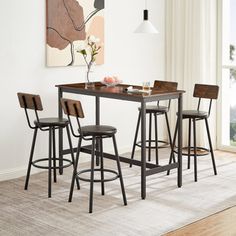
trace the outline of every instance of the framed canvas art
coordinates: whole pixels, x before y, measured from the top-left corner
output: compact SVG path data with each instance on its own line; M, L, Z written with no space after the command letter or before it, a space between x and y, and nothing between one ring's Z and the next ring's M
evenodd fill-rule
M81 47L90 35L100 39L99 44L102 48L96 58L95 64L104 64L104 0L46 0L46 56L47 66L63 66L84 65L84 61L80 54L76 53L76 48Z

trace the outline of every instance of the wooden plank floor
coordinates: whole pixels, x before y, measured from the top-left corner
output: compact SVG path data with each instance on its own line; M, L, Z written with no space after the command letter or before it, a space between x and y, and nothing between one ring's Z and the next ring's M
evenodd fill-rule
M169 233L164 236L219 236L235 236L236 234L236 206L231 208L230 208L203 219L191 224L177 230Z

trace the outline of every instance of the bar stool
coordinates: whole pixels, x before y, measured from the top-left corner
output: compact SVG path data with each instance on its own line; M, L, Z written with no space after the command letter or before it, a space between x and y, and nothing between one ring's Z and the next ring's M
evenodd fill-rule
M212 164L213 166L214 174L217 175L217 173L214 155L211 139L209 127L208 123L208 119L210 115L212 103L212 100L218 98L219 87L215 85L195 84L193 96L194 97L198 98L198 105L196 110L184 110L182 113L182 119L189 119L188 138L188 147L183 147L183 151L182 156L188 156L188 169L190 169L190 158L194 156L194 179L197 183L197 156L203 156L207 155L211 153ZM196 144L196 122L202 120L206 121L205 122L209 145L209 149L202 147L198 147ZM200 110L201 100L206 99L210 100L209 103L208 112ZM171 154L169 163L171 163L174 157L174 153L177 153L176 149L173 148ZM191 146L191 122L193 122L193 146ZM177 124L176 126L173 143L175 147L175 143L177 134ZM184 152L185 149L188 152Z
M123 181L122 174L118 152L116 143L115 134L117 131L115 127L102 125L93 125L85 126L81 127L79 119L84 118L83 110L80 101L62 98L61 103L64 113L67 115L72 133L75 137L79 138L77 152L75 162L74 171L72 177L70 192L68 201L71 202L74 188L74 184L76 177L83 181L90 182L90 192L89 209L89 213L92 213L93 209L93 190L94 182L98 182L101 183L101 194L104 195L105 193L105 188L104 183L119 178L123 199L124 205L128 205L127 204L126 196ZM103 155L103 139L112 137L116 159L118 172L113 170L104 168ZM92 141L91 165L91 169L86 169L79 171L77 171L82 140ZM100 168L94 168L96 142L100 143L99 144L100 164ZM74 130L72 125L71 116L75 117L78 128L78 134L76 134ZM94 179L94 172L96 172L99 171L101 175L101 179ZM104 173L107 172L113 174L114 176L110 178L104 178ZM90 173L90 178L81 177L83 173Z
M158 166L159 162L158 148L165 148L169 146L169 144L172 145L172 140L171 135L168 118L167 114L170 108L171 100L168 101L168 106L161 106L158 100L157 105L150 105L146 107L146 113L149 114L149 137L146 141L149 145L145 147L148 149L148 161L151 161L151 149L155 149L156 159L156 163ZM160 115L165 115L165 118L166 122L169 141L169 143L163 140L159 140L158 137L158 127L157 116ZM178 83L174 82L164 81L159 81L157 79L154 83L153 89L161 90L166 91L174 91L177 89ZM139 114L136 128L132 151L131 155L131 159L134 159L134 155L136 146L141 147L141 141L137 141L141 117L141 109L139 106L138 111L139 109ZM154 117L155 127L155 138L153 141L152 136L152 116ZM132 167L132 163L131 162L130 167ZM156 143L153 146L152 143ZM161 144L163 145L159 145L159 143Z
M48 169L48 198L52 197L51 196L51 172L53 169L54 178L54 182L57 182L56 169L70 167L74 162L74 156L72 150L72 144L68 124L69 124L68 120L64 119L54 118L39 118L38 112L43 110L41 99L39 95L23 93L17 93L19 101L21 108L24 108L28 125L34 132L30 155L24 189L27 190L31 171L31 166L42 169ZM57 166L56 163L60 158L56 158L55 130L59 128L66 128L67 132L68 139L71 152L71 160L64 158L59 161L62 161L62 166ZM35 146L38 129L42 131L49 131L49 153L48 158L44 158L38 159L33 161L34 150ZM33 126L31 123L30 118L28 110L34 110L36 119ZM46 166L41 163L47 161L48 165ZM79 190L79 183L77 178L77 186ZM53 166L52 164L53 161Z

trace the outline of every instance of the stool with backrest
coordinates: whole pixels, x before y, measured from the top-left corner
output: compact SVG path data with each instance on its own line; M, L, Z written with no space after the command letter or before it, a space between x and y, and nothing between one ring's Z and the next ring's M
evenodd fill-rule
M208 155L210 152L213 166L214 174L217 175L217 173L214 155L212 144L209 127L208 123L208 119L210 115L212 104L212 100L218 98L219 88L218 86L214 85L199 84L195 84L193 96L194 97L198 98L198 104L196 110L183 110L182 115L182 119L189 119L188 125L189 123L188 134L188 147L183 147L183 151L182 156L188 156L188 169L190 169L190 158L194 156L194 177L195 183L197 180L197 156L203 156ZM209 145L209 149L202 147L198 147L196 143L196 122L204 119L206 128ZM202 99L206 99L209 100L209 104L208 111L204 111L200 110L200 107ZM193 147L191 144L191 122L193 122ZM174 153L177 153L176 149L173 149L170 158L170 164L174 157ZM174 135L173 144L174 145L176 140L177 134L177 124Z
M120 182L123 199L124 205L128 205L127 204L126 196L124 187L122 174L118 152L116 143L115 134L117 131L115 127L103 125L96 125L80 126L80 119L84 118L84 113L80 101L63 98L61 100L62 107L64 112L68 117L69 122L72 133L75 137L79 138L77 152L75 160L74 172L73 172L69 197L69 202L71 202L73 196L74 184L76 177L83 181L90 182L90 192L89 209L89 213L92 213L93 209L93 192L94 182L98 182L101 183L101 192L103 196L105 194L105 190L104 183L119 178ZM118 172L111 169L104 168L103 153L103 139L112 137L116 159ZM86 169L79 171L77 171L82 140L92 141L91 165L91 169ZM95 150L97 141L99 144L100 168L94 168ZM74 117L78 126L78 132L76 133L73 127L71 117ZM114 175L113 177L104 179L104 173L107 172ZM94 176L94 172L98 172L96 171L100 172L101 178L95 179ZM84 173L90 173L90 178L86 178L81 175Z
M33 138L27 172L25 184L25 190L27 190L31 171L31 166L42 169L48 169L48 197L51 198L51 173L53 169L54 182L57 182L56 169L68 167L74 163L74 156L72 150L72 144L68 125L69 125L68 119L62 119L50 117L51 118L39 118L38 112L43 110L41 99L39 95L23 93L17 93L20 105L25 111L27 122L29 127L34 130ZM64 158L60 159L63 165L57 165L57 161L59 161L59 158L56 158L55 130L59 128L66 128L71 154L71 160ZM33 161L33 157L38 130L45 131L49 131L49 151L48 158L44 158L38 159ZM33 125L30 118L29 110L33 110L34 114L36 118ZM41 163L46 161L49 165L44 165ZM79 189L79 183L77 178L77 186Z
M167 106L161 106L159 100L156 105L148 105L146 108L146 112L148 116L149 113L149 137L146 141L149 145L145 147L148 149L148 161L151 161L151 149L155 149L156 164L159 165L158 148L164 148L169 146L168 143L171 147L172 145L172 140L171 135L168 118L167 114L170 108L171 103L170 99ZM165 115L165 118L166 122L169 141L169 144L168 142L161 140L158 139L158 127L157 116L160 115ZM174 82L167 81L163 81L156 80L154 83L153 89L157 89L161 91L173 91L177 90L178 83ZM131 155L131 159L135 158L134 157L135 150L136 146L141 147L141 141L137 142L138 133L140 124L141 116L141 109L139 106L139 114L136 128L132 151ZM153 141L152 136L152 116L154 117L155 127L155 138ZM160 142L163 145L159 145ZM130 167L132 167L132 164L130 164ZM151 144L154 143L154 145Z

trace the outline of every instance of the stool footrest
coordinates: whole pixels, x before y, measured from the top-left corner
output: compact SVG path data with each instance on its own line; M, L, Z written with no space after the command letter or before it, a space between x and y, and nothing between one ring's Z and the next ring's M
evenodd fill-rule
M93 182L107 182L117 180L115 179L119 178L119 176L118 172L115 171L110 169L103 169L104 174L106 172L114 174L115 176L113 177L101 180L102 179L94 179ZM77 174L78 179L86 182L91 182L91 180L87 178L84 178L80 176L81 174L91 172L91 169L86 169L82 170L78 172L77 172L76 176ZM101 169L100 168L96 168L95 167L94 172L97 171L95 172L99 171L100 173Z
M210 150L206 148L202 147L196 147L196 156L204 156L209 154L210 152ZM184 156L188 156L188 148L190 147L183 147L182 150L182 155ZM190 149L190 156L194 156L194 147L191 146ZM178 147L175 147L174 152L177 153L178 153Z
M159 140L158 140L158 144L159 144L159 143L163 145L160 145L160 146L158 145L158 149L159 148L166 148L170 146L168 142L167 141ZM151 147L151 149L155 149L156 148L155 143L156 141L155 140L151 140L151 143L154 143L154 146L151 145L150 149ZM135 144L135 145L139 147L141 147L141 141L140 141ZM149 144L149 140L146 140L146 148L149 148Z
M49 169L49 167L47 166L39 165L35 163L45 162L43 161L49 161L49 159L47 158L40 158L42 159L38 159L34 161L33 160L31 164L34 166L34 167L42 169ZM51 169L56 169L65 168L71 166L73 164L71 160L64 158L63 159L55 158L55 159L59 161L60 160L64 161L62 162L66 162L69 164L65 164L61 166L56 166L55 168L52 164ZM51 160L53 161L54 159L52 158Z

